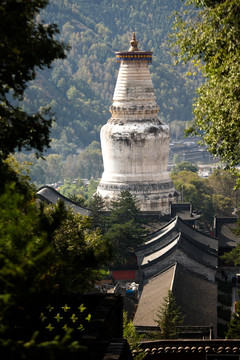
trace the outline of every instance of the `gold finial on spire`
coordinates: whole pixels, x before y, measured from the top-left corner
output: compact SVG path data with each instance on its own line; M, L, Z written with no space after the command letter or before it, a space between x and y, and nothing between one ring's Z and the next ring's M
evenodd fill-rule
M135 51L139 51L138 46L137 48L138 42L136 39L135 32L133 32L133 36L131 42L130 41L131 46L128 51L130 52Z

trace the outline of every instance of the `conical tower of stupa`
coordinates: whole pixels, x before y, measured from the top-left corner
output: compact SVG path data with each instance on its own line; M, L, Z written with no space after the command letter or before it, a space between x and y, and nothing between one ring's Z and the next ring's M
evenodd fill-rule
M127 52L116 52L117 62L121 63L113 98L113 102L109 109L112 116L101 130L101 141L104 170L97 192L105 199L106 204L119 195L122 190L129 190L139 201L139 205L142 211L151 212L169 213L170 207L170 202L175 202L177 194L167 171L169 152L169 127L161 121L158 115L159 109L156 99L148 65L152 60L152 52L139 51L136 39L134 32L131 42L131 46Z

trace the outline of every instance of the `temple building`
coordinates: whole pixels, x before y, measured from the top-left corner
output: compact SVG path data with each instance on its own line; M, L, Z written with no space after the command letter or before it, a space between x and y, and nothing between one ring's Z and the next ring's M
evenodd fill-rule
M194 338L212 338L217 336L217 308L218 294L216 276L218 265L218 240L207 235L195 229L181 218L177 216L170 222L153 233L147 236L147 241L136 249L136 253L140 270L140 279L141 294L138 306L133 322L139 331L157 330L157 325L155 321L157 312L162 305L169 290L173 293L174 297L184 316L184 320L181 330L181 337Z
M195 229L180 218L177 215L175 218L155 232L147 236L145 243L140 246L135 250L138 260L138 264L141 269L143 279L148 279L154 277L165 269L177 262L181 264L190 271L194 272L199 275L204 277L210 281L214 281L218 265L218 240Z
M152 60L152 52L139 51L136 39L134 32L129 51L116 53L117 62L121 63L110 112L112 116L101 130L101 141L104 170L97 192L105 199L106 205L124 190L130 191L138 200L141 211L146 212L158 212L162 214L170 214L170 203L176 202L178 195L169 176L167 169L169 154L169 127L161 121L158 115L159 111L149 70L148 65Z

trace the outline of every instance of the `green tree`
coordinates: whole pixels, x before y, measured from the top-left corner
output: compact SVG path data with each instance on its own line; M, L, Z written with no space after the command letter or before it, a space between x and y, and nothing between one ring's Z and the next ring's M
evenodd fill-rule
M0 319L1 326L0 331L1 337L19 340L29 340L35 331L35 327L39 320L40 310L51 302L52 298L57 296L60 300L62 295L67 294L72 291L80 291L92 289L95 281L100 277L100 268L109 259L109 247L107 241L104 241L98 232L92 230L90 219L86 218L67 210L62 202L55 206L36 206L35 200L17 192L14 182L6 186L6 191L0 195Z
M69 199L79 205L79 206L83 207L85 206L85 202L86 200L84 196L82 195L76 195L75 193L71 194L71 192L68 197Z
M177 173L172 173L171 178L177 191L182 192L183 194L183 198L184 202L191 202L195 205L203 206L204 201L205 196L212 196L213 191L211 187L207 183L206 179L200 178L197 173L190 171L186 171L184 170Z
M94 229L100 228L104 233L106 220L106 215L104 215L103 211L105 207L105 203L103 199L99 194L95 193L90 199L88 202L89 208L91 209L92 215L92 225Z
M62 178L65 179L69 179L73 180L77 178L78 176L78 169L76 165L77 157L77 155L68 155L66 159L63 164L62 169Z
M97 149L94 145L92 147L91 144L87 147L86 147L84 151L79 154L77 161L77 166L79 173L80 177L90 179L91 179L92 176L94 179L101 177L103 170L102 155L100 147L100 143ZM95 143L97 142L92 142Z
M180 161L180 156L178 154L174 154L173 159L173 164L177 164L182 161Z
M234 313L232 313L231 319L229 324L228 329L226 336L227 339L239 339L240 335L240 302L237 302Z
M144 358L145 357L145 353L142 351L141 350L140 343L141 339L142 341L143 335L140 335L137 333L132 321L130 320L128 320L127 312L124 311L123 314L123 338L125 338L127 340L130 347L130 349L133 353L134 350L138 352L137 356L136 353L134 357L136 360L140 360Z
M94 180L94 178L91 178L87 187L87 195L88 199L91 199L94 194L95 192L96 194L98 183L99 185L99 181L98 180Z
M0 290L0 319L2 336L9 336L12 338L22 339L33 334L34 329L33 325L36 320L38 310L46 297L50 298L55 289L50 271L54 256L54 250L50 243L53 238L53 233L57 226L59 219L51 222L47 221L42 222L39 216L39 212L33 200L18 192L15 184L11 183L6 186L5 192L0 195ZM63 218L66 215L62 213Z
M44 163L43 161L43 165L45 168L46 182L49 183L57 182L62 179L61 178L62 172L61 174L62 168L62 158L60 155L56 154L51 154L46 157Z
M101 266L106 265L109 260L110 248L107 240L104 240L98 231L92 230L91 219L74 213L69 209L66 217L55 232L53 239L53 245L56 252L56 276L58 280L60 290L66 293L70 291L82 291L92 290L96 281L101 276L99 270ZM55 215L56 209L47 207L47 216L51 218Z
M173 120L169 125L170 129L171 139L172 141L175 140L183 139L184 137L185 130L187 123L186 121Z
M180 172L181 171L189 171L197 173L198 169L198 167L187 161L183 161L179 163L177 163L174 167L173 172L176 173Z
M240 60L240 45L239 41L240 33L240 7L239 0L220 0L216 1L212 0L187 0L186 4L191 6L185 14L176 16L174 39L174 43L178 48L178 60L185 62L191 61L193 66L201 72L205 80L203 84L198 88L197 95L194 105L194 119L191 125L187 131L188 134L201 136L203 143L207 145L210 152L215 156L219 156L228 167L233 170L240 160L240 146L239 148L240 136L239 130L240 122L240 93L239 88L240 76L239 72Z
M155 321L160 329L160 331L159 338L164 339L170 339L177 338L178 334L178 326L181 326L183 322L184 318L183 313L182 315L181 309L177 304L174 296L171 290L169 290L167 295L164 298L163 304L162 305L159 309L156 315L156 319Z
M200 178L197 173L189 171L180 171L179 173L171 172L171 178L177 191L182 195L184 202L192 202L194 209L201 212L202 215L200 220L203 227L207 229L211 229L213 225L213 220L215 215L226 216L231 216L233 209L233 203L232 199L228 197L221 194L221 188L218 189L218 193L214 193L213 187L209 183L208 179ZM217 190L216 186L215 190Z
M123 190L116 199L112 200L110 206L110 216L109 218L110 224L124 224L128 222L130 220L132 220L137 223L141 224L140 217L140 209L137 202L136 198L127 190Z
M129 191L126 190L121 192L117 199L111 201L110 215L107 220L107 226L108 228L104 236L112 245L113 249L114 262L116 263L123 264L127 261L129 253L133 252L139 244L140 245L143 241L144 229L142 220L140 216L140 209L137 205L136 199L134 197Z
M46 147L49 147L50 139L50 127L52 122L51 118L47 115L45 110L32 114L28 114L21 109L17 102L22 99L28 82L35 78L37 69L49 68L55 59L64 59L66 47L61 41L55 39L58 32L58 27L54 24L46 24L36 19L41 9L45 8L49 1L46 0L13 0L0 2L0 56L1 60L0 71L0 154L1 158L5 158L16 150L27 149L34 149L40 155Z
M236 209L239 205L240 195L240 190L236 188L236 182L237 178L229 171L222 169L215 169L211 175L208 179L208 184L212 187L215 194L224 196L225 197L231 198L232 202L232 206L236 207Z

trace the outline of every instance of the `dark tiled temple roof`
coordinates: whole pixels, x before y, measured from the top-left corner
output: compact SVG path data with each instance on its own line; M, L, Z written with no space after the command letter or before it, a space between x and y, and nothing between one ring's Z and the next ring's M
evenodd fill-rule
M182 311L185 316L184 323L185 326L209 326L212 322L215 334L216 333L217 315L217 286L215 282L208 281L197 274L190 271L181 265L176 263L148 281L144 286L136 314L134 320L134 325L140 327L152 327L156 326L155 320L157 311L162 304L164 298L167 294L168 290L172 290L177 303L181 307Z
M230 248L228 249L235 247L240 241L240 237L236 235L231 231L236 227L237 217L215 217L214 222L214 235L218 240L219 238L219 248L225 248L223 249Z
M74 211L75 212L80 214L84 216L90 216L92 212L88 209L81 207L74 202L67 198L61 194L56 190L53 188L49 186L44 186L39 189L38 188L37 195L38 199L45 202L49 204L56 204L58 200L62 200L65 204L67 206L71 207Z
M217 333L217 284L211 281L209 281L179 264L177 264L172 290L176 300L177 304L181 306L181 309L185 316L184 325L197 326L208 326L213 325L215 336Z
M175 238L172 242L163 248L158 251L152 253L145 256L142 262L141 267L143 269L152 265L160 262L168 257L172 257L176 259L177 255L178 257L177 250L179 249L183 252L190 258L206 266L211 268L216 269L218 264L218 259L217 254L213 254L210 252L204 251L198 246L191 242L180 234L180 235Z
M170 210L171 216L172 218L176 216L178 216L182 219L186 221L193 221L193 222L201 217L202 216L194 212L193 211L192 204L188 203L172 203L170 206Z
M190 238L194 241L206 247L215 251L218 249L218 240L199 231L194 228L185 222L178 216L177 216L164 226L158 230L148 235L146 238L145 244L141 245L136 252L142 252L140 251L146 252L148 248L152 250L154 249L156 250L159 246L163 246L171 242L173 237L174 237L181 232L186 237Z
M150 279L144 287L142 292L136 313L133 322L135 326L144 326L151 327L156 326L156 322L154 320L156 317L157 311L162 304L163 304L163 300L166 295L171 288L172 282L174 275L176 266L175 264L161 273L154 277Z
M215 269L218 264L218 259L216 247L217 247L217 240L197 231L190 226L186 225L182 220L177 217L155 233L151 235L150 240L145 244L140 246L136 252L139 264L142 268L150 267L155 264L160 262L167 257L173 257L176 261L179 256L176 251L179 250L189 257L206 266Z

